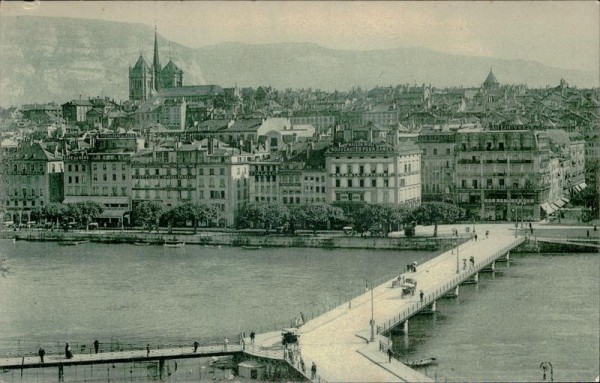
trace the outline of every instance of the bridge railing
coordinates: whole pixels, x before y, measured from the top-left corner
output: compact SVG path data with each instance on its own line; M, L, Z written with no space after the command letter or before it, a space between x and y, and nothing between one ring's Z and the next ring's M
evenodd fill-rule
M288 349L284 354L284 360L290 365L299 373L305 378L312 382L323 383L328 383L318 372L313 375L311 371L311 368L313 361L309 361L305 362L302 356L300 347L294 347Z
M60 340L56 341L14 340L0 340L0 357L8 358L12 357L37 356L38 350L41 346L45 351L47 355L57 355L64 354L66 343L69 343L71 349L74 354L94 354L94 349L93 340L83 341ZM117 339L113 338L99 342L99 353L126 351L145 350L148 344L151 350L170 349L192 349L194 341L199 342L199 347L214 346L224 346L224 341L225 337L210 337L212 338L168 339L153 338L144 340L137 340ZM239 343L239 335L226 336L230 345Z
M516 239L509 244L496 251L492 254L477 262L475 266L460 272L450 280L439 286L424 296L423 301L415 302L401 312L377 324L377 333L380 334L386 332L404 321L431 304L438 299L447 294L447 292L480 271L487 265L497 259L525 241L525 238L521 237Z

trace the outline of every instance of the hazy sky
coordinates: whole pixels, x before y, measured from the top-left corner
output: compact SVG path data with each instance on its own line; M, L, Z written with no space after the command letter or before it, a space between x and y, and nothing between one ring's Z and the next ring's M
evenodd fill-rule
M45 2L29 3L0 1L0 15L13 15L64 16L157 24L159 33L170 40L193 47L229 42L260 43L295 42L312 42L326 47L344 49L367 49L418 46L451 53L513 59L535 60L550 66L597 71L600 65L600 3L596 1L564 2L557 1L489 2L338 2L262 2L258 1L218 2L191 1L159 2Z

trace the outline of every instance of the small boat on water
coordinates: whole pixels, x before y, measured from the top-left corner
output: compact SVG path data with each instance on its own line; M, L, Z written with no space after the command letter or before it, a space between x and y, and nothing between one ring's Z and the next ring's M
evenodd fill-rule
M183 247L186 244L183 242L180 242L176 243L164 243L163 245L164 247L177 248Z
M221 248L221 245L204 245L205 248Z
M426 358L412 361L407 361L403 363L406 365L412 367L422 367L434 364L436 364L436 360L435 356L430 358Z
M89 241L61 241L60 240L59 245L66 246L74 246L88 242Z
M241 246L242 249L249 250L257 250L262 249L262 246Z
M9 242L16 243L16 238L11 238L7 239L0 239L0 242Z
M150 242L134 242L134 245L139 246L146 246L150 245Z

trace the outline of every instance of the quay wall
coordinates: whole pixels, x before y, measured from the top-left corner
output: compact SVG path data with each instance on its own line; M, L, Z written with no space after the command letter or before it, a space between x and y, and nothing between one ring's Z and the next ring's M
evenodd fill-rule
M545 241L542 239L539 240L534 237L528 237L526 241L518 247L513 250L514 253L550 253L554 254L559 253L593 253L598 252L598 248L593 246L598 245L598 241L592 242L566 242L566 238L564 243Z
M101 243L129 243L144 242L157 245L167 242L183 242L187 245L226 246L294 247L365 249L400 250L415 250L432 251L450 249L456 242L450 237L401 237L397 238L381 237L338 236L324 234L287 236L283 235L269 235L249 233L203 232L195 235L187 234L181 234L130 232L111 231L107 232L95 231L80 231L58 232L27 230L23 230L16 232L0 232L0 237L5 239L14 238L18 240L41 241L85 241Z

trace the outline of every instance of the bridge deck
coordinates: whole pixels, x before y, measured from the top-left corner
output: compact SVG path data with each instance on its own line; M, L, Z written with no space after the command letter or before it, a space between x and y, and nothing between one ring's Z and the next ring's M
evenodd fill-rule
M0 359L0 369L41 368L63 366L84 365L110 363L118 363L148 361L155 361L161 359L171 359L194 358L231 355L242 352L242 347L239 345L233 345L229 344L226 351L223 345L201 346L195 354L192 347L179 348L151 349L148 356L146 350L139 350L112 352L107 352L95 354L76 354L70 359L66 359L64 355L50 354L45 356L43 365L38 356L30 356L15 358L8 358Z
M374 382L431 381L435 380L392 360L390 364L386 355L380 351L378 341L367 344L360 336L370 331L369 322L371 318L371 292L369 291L352 301L351 307L347 304L336 308L306 323L300 330L300 344L305 364L309 367L314 360L320 379L326 381L347 381ZM457 262L456 252L449 251L417 267L417 272L405 275L418 280L416 295L401 298L401 288L391 288L392 280L378 286L373 290L375 323L383 332L410 317L455 286L468 279L491 262L522 242L523 238L515 239L513 233L504 231L490 234L489 239L470 240L459 247L460 269L456 274ZM462 268L462 258L469 259L472 255L475 259L475 267L466 270ZM419 290L423 290L425 297L424 302L420 303ZM398 265L400 272L404 265Z

